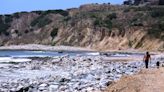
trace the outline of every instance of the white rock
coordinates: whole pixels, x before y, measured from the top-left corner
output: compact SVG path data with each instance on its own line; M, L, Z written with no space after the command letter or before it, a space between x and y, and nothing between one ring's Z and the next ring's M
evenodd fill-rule
M45 90L48 85L49 84L42 84L39 86L39 90Z
M48 86L48 84L44 84L46 83L42 84L41 83L40 87L44 87Z
M21 86L20 84L17 88L18 90L24 87L22 85Z
M50 85L49 88L49 92L56 92L59 86L57 85Z
M92 92L94 90L93 87L89 87L85 89L87 90L86 91L88 92Z

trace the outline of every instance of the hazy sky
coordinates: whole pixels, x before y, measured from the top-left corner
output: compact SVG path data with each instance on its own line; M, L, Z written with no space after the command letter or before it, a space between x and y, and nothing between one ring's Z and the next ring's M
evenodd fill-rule
M41 10L56 9L65 9L69 8L78 7L83 4L94 3L107 3L109 2L113 4L123 4L121 3L125 0L0 0L0 14L8 14L16 12L25 11Z

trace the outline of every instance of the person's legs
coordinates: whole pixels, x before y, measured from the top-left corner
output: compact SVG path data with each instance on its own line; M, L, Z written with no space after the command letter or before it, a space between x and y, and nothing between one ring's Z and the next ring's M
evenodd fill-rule
M148 67L148 61L145 61L145 65L147 69Z

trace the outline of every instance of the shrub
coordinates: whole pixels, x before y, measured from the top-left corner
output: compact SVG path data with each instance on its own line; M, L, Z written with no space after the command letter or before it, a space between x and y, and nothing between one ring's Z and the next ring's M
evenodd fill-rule
M32 28L30 28L31 33L33 31L35 30Z
M162 17L164 16L164 10L162 9L157 9L159 10L154 10L150 12L150 14L153 18Z
M140 22L135 22L130 25L132 26L145 26Z
M131 47L132 47L133 43L134 42L129 40L128 42L128 46Z
M5 34L7 30L10 26L9 24L5 24L1 22L0 25L0 33L4 33Z
M21 11L23 12L20 12L20 14L27 14L29 12L25 11Z
M3 16L4 15L0 15L0 20Z
M30 25L32 26L36 26L37 25L39 27L43 27L47 25L53 21L51 20L50 19L45 17L45 16L42 15L32 21Z
M17 30L15 30L15 33L18 34L20 32Z
M161 23L160 21L159 28L159 29L163 30L164 33L164 21L162 21Z
M113 14L110 14L106 17L109 18L110 20L114 19L118 18L117 17L116 13L111 13Z
M38 17L32 21L30 25L32 26L32 27L37 25L37 24L42 18L42 16L40 16Z
M18 36L22 36L22 32L21 34L19 31Z
M39 15L43 14L43 11L32 11L32 13L35 13Z
M152 37L163 39L163 35L162 35L164 32L164 21L159 21L159 23L152 26L152 28L148 30L148 34Z
M46 15L51 13L56 14L61 14L63 16L68 16L70 14L66 11L61 9L57 10L53 10L41 11L32 11L32 13L35 13L39 15Z
M68 12L61 9L57 10L48 10L44 12L44 15L46 15L50 13L59 14L61 14L63 16L68 16L70 14Z
M62 20L67 21L71 20L71 18L69 15L68 17L66 17Z
M152 37L159 38L161 33L161 30L157 28L153 28L148 30L148 34Z
M20 16L18 12L16 13L15 14L14 12L13 17L18 18L20 18Z
M101 27L103 24L102 20L101 19L97 19L94 21L94 25L97 26Z
M51 45L51 46L55 46L56 44L56 42L52 42Z
M5 15L5 23L10 23L13 19L14 18L10 15Z
M1 18L4 16L1 16L0 19L0 23L3 23L3 19Z
M130 9L128 7L126 10L125 8L123 12L125 13L130 11Z
M164 34L163 36L164 32L164 17L163 17L159 19L158 22L153 25L152 26L148 31L148 33L151 37L160 38L158 39L163 39Z
M129 6L129 9L137 12L138 11L149 11L153 10L153 8L148 6Z
M10 35L9 32L6 31L4 32L5 36L9 36Z
M132 5L132 1L130 0L126 0L128 1L124 1L123 4L126 5Z
M106 20L105 23L106 24L105 27L109 28L107 29L112 29L112 24L111 20Z
M98 19L95 20L94 23L95 26L104 27L108 28L109 29L113 28L112 27L112 21L109 19L107 19L103 20L98 18Z
M54 28L51 32L50 34L53 39L56 35L57 37L58 29L59 28Z
M92 18L98 18L98 14L96 13L89 13L89 17Z
M159 5L164 5L164 0L159 0Z
M28 32L29 34L29 30L25 30L26 35Z
M53 21L48 18L44 18L42 19L38 22L38 27L40 28L45 26L51 23Z

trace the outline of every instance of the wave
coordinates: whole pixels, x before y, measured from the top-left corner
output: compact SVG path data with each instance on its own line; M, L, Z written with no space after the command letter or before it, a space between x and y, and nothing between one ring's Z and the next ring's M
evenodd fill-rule
M100 53L98 52L94 52L90 53L86 53L86 55L92 55L90 56L94 55L92 56L100 55Z
M0 62L4 62L2 63L9 62L27 62L31 61L31 59L23 58L19 58L7 57L0 57Z

